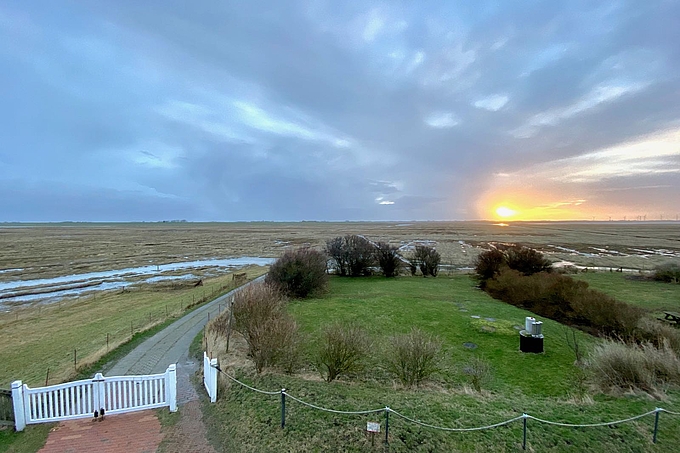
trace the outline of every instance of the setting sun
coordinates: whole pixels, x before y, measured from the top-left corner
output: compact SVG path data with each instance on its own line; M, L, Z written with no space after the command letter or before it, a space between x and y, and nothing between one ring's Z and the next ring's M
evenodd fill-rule
M496 209L496 214L501 217L505 218L513 216L516 214L516 211L505 206L501 206Z

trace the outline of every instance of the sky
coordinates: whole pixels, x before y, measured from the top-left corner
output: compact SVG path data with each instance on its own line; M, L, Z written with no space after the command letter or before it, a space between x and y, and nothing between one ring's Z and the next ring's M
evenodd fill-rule
M155 0L78 1L2 0L0 10L0 221L153 221L183 219L191 221L404 220L586 220L677 219L680 206L680 1L510 1L371 1L309 0L189 1Z

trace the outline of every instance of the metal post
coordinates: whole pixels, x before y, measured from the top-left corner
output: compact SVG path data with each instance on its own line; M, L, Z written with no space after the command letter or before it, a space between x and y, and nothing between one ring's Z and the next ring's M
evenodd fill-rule
M389 433L389 414L390 410L389 407L386 407L385 410L385 444L387 444L389 443L388 439Z
M659 415L661 411L661 409L660 408L656 408L655 413L655 420L653 436L653 443L657 442L658 425L659 419Z
M523 414L523 442L522 446L523 450L526 450L527 429L527 414Z
M281 429L285 428L285 392L285 388L281 390Z
M74 369L77 370L77 351L78 350L74 349Z

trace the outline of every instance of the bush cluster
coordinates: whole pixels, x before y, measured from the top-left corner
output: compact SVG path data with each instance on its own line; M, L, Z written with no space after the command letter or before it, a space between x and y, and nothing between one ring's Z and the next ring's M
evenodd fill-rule
M325 251L331 259L333 269L337 275L354 277L371 275L375 267L379 268L381 273L386 277L394 277L398 275L403 265L405 260L400 254L398 248L385 242L372 243L362 236L354 235L348 235L327 240ZM417 246L408 261L413 276L419 268L424 276L437 276L441 258L438 252L433 248L422 246Z
M413 274L414 276L419 268L423 277L431 276L435 278L438 274L439 266L441 260L441 256L434 248L421 245L416 245L414 251L408 260L412 276Z
M361 236L355 235L347 235L343 237L337 237L327 241L326 248L326 252L332 259L334 266L337 275L354 277L371 275L373 266L375 265L375 247L368 240Z
M402 258L399 253L397 247L384 242L378 242L376 245L376 256L378 264L384 276L389 278L392 277L396 277L399 273L403 264Z
M676 263L667 263L662 265L657 266L654 272L653 276L654 280L655 280L667 283L680 283L680 266Z
M327 258L322 252L309 248L303 248L295 250L288 250L278 259L272 265L266 278L266 282L279 288L286 296L296 298L304 298L310 295L317 294L325 290L328 284L327 263Z
M278 289L265 283L256 283L243 288L235 294L231 309L233 320L233 328L243 336L248 346L248 355L253 359L256 370L259 374L265 367L274 366L280 366L289 372L293 371L299 358L300 342L298 326L291 316L285 310L285 299ZM227 311L219 315L228 319L230 313ZM224 325L225 321L217 320L216 326Z
M541 253L531 248L520 246L516 246L503 251L496 248L483 252L476 258L474 264L476 277L480 281L483 288L486 284L486 281L499 275L502 269L507 267L527 276L542 272L550 272L552 269L551 262L545 258Z
M629 338L634 335L643 313L641 309L617 300L605 294L589 288L586 282L576 280L566 275L543 272L527 276L516 270L506 268L495 278L486 281L485 289L492 297L566 324L583 326L601 335L617 335Z

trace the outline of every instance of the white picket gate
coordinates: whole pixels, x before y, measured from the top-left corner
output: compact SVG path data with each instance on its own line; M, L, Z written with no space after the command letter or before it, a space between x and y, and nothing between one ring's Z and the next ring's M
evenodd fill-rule
M218 363L216 358L210 359L204 350L204 358L203 371L204 377L203 381L207 392L210 398L211 403L215 403L217 399L217 375L218 371L217 369Z
M12 382L12 392L15 417L15 426L17 431L22 431L27 424L33 424L93 417L94 411L104 408L107 415L157 408L168 406L173 413L177 410L177 398L176 365L172 363L164 373L152 375L134 376L104 377L101 373L97 373L94 378L33 389L19 381Z

